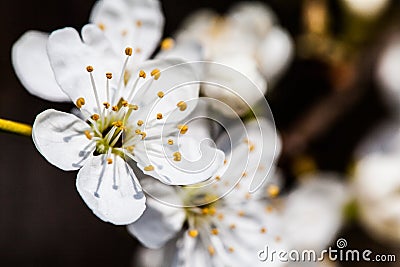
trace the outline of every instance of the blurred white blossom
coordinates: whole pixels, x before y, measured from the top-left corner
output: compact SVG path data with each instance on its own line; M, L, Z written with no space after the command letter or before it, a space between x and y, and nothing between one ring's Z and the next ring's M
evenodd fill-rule
M349 10L356 14L360 16L367 17L373 17L379 15L390 2L390 0L342 0L343 2Z
M338 175L329 173L315 173L317 174L308 175L301 178L301 184L283 198L283 206L282 211L283 215L284 235L286 243L290 248L302 251L311 249L318 252L328 247L334 240L343 223L343 212L345 204L349 201L348 191Z
M188 18L176 35L177 43L195 40L203 45L204 53L204 59L227 65L246 75L257 87L261 94L257 94L242 85L240 80L211 70L205 70L205 76L213 75L223 84L227 84L235 93L225 93L219 88L205 85L202 92L207 96L215 97L232 106L239 115L244 115L261 97L267 91L267 84L274 84L286 69L293 55L293 43L289 34L278 25L276 17L272 10L262 3L254 2L244 2L238 4L231 9L226 16L221 16L210 10L199 11Z

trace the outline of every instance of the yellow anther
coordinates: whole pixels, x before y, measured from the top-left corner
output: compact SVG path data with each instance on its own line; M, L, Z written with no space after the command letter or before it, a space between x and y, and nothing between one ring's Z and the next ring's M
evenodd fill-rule
M145 123L141 120L138 120L137 123L138 126L141 126Z
M209 207L209 214L213 216L213 214L214 216L216 212L216 208L215 207L211 207L210 209ZM220 215L222 215L221 213Z
M280 242L281 241L281 237L280 236L276 236L275 239L276 242Z
M97 114L93 114L91 117L91 120L92 118L95 122L96 121L101 117Z
M156 117L157 117L158 120L161 120L163 117L162 113L157 113Z
M106 109L108 109L110 107L110 103L106 102L103 103L103 104Z
M133 109L134 110L138 110L139 107L136 105L130 105L129 107Z
M229 247L228 250L231 254L232 253L234 252L234 248L233 247Z
M229 226L231 230L232 230L236 229L236 225L234 224L230 224L230 226Z
M247 173L245 172L243 172L242 175L242 177L247 177Z
M118 127L118 128L123 126L123 125L122 121L116 121L112 123L113 126Z
M173 153L174 161L181 161L181 153L179 152L175 152Z
M186 125L178 125L177 127L180 131L181 134L185 134L188 130L188 126Z
M128 47L125 49L125 53L127 56L131 56L133 51L134 50L130 47Z
M129 146L125 148L129 151L128 152L132 153L134 149L134 146Z
M92 73L94 69L92 65L91 67L90 65L86 67L87 72L91 73L91 71Z
M169 38L165 38L161 43L161 49L164 50L168 50L174 47L175 43L175 42L172 38L168 37Z
M214 235L218 235L219 232L217 228L213 228L212 230L211 228L211 234Z
M157 94L159 98L163 98L164 96L164 92L160 91L157 93Z
M112 110L114 111L118 111L119 110L118 106L112 106Z
M145 132L141 132L140 135L142 136L142 140L145 139L145 138L147 134Z
M153 69L151 72L151 76L156 80L158 80L161 74L160 70L156 68L157 69Z
M220 181L221 179L221 177L220 176L217 176L216 175L215 180Z
M181 110L179 111L183 111L187 109L187 104L183 101L179 101L177 104L177 107Z
M245 197L247 200L251 199L251 194L250 193L246 193L245 196Z
M122 106L127 107L128 105L128 101L124 100L122 100L121 103Z
M107 162L108 164L112 164L113 162L114 161L110 158L107 158Z
M112 73L108 72L106 74L106 78L108 79L112 79Z
M202 209L202 214L204 215L208 215L209 213L209 208L206 207Z
M98 26L100 30L104 31L105 29L105 25L102 23L98 23L97 26Z
M137 54L140 53L141 53L141 49L140 48L136 48L135 51Z
M267 232L267 229L264 227L263 226L260 230L261 233L263 234Z
M249 146L249 150L250 152L254 151L255 147L255 145L254 144L250 144Z
M169 139L168 142L169 145L173 145L174 143L175 142L171 139Z
M227 160L225 158L224 163L224 165L227 164Z
M139 77L145 79L146 77L146 72L144 70L140 70L139 73Z
M142 22L141 20L137 20L136 22L136 26L139 27L141 27L143 23Z
M243 217L245 215L244 210L243 212L242 210L238 212L238 216Z
M91 140L92 138L92 134L91 136L90 131L86 130L85 132L84 130L84 133L87 138L87 139Z
M141 130L140 129L136 129L135 132L136 134L140 134L141 132Z
M195 229L190 230L188 231L188 235L193 238L194 238L198 236L198 231Z
M272 198L274 198L278 196L280 192L280 188L276 185L269 185L267 189L268 196Z
M217 219L221 221L225 220L224 219L224 215L221 213L217 215Z
M81 109L80 108L84 105L85 105L85 99L82 97L81 97L77 99L75 105L76 103L77 108Z
M269 205L267 206L266 206L265 210L268 214L269 213L273 212L273 207Z
M149 165L143 168L145 169L143 170L148 171L153 171L154 170L154 166L153 165Z
M211 256L213 256L215 254L215 250L213 246L209 245L211 246L208 246L208 251Z
M128 32L127 30L122 30L121 33L122 36L126 36Z

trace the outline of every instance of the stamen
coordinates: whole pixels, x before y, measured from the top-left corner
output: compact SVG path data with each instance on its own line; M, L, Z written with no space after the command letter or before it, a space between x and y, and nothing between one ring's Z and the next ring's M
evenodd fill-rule
M146 72L144 70L140 70L139 73L139 77L145 79L146 77Z
M141 20L137 20L136 22L136 26L139 27L141 27L143 23L142 22Z
M94 68L90 65L86 67L87 73L88 71L90 75L91 85L92 83L92 88L94 92L95 97L97 106L99 112L101 111L99 98L97 90L94 79L92 72L94 71Z
M75 105L76 103L77 108L81 109L80 108L84 105L85 105L85 99L82 97L81 97L77 99Z
M94 114L90 117L95 121L96 121L101 117L97 114Z
M194 238L198 236L198 231L195 229L190 230L188 231L188 235L193 238Z
M110 107L110 103L108 102L104 102L103 104L106 109L108 109Z
M114 161L110 158L107 158L107 164L112 164L113 162Z
M145 139L145 138L147 134L145 132L141 132L140 135L142 136L142 140Z
M235 224L230 224L230 226L229 226L231 230L233 230L237 227L236 226Z
M134 110L138 110L139 107L136 105L130 105L130 109L131 108Z
M185 134L188 130L188 126L186 125L181 125L181 124L176 127L179 129L181 134Z
M98 26L100 30L104 31L105 29L105 25L102 23L98 23L98 25L96 26Z
M218 229L217 228L213 228L212 230L211 228L211 234L214 235L218 235L219 233Z
M126 100L122 100L121 103L122 106L127 107L128 106L128 102Z
M141 120L138 120L137 123L138 126L141 126L145 123Z
M261 233L264 234L267 232L267 229L264 227L263 226L260 230Z
M278 196L280 192L280 188L276 185L269 185L267 189L267 194L268 192L269 197L274 198Z
M229 247L228 250L231 254L232 253L234 252L234 248L233 247Z
M163 118L163 117L162 113L157 113L157 119L160 120Z
M181 153L179 152L174 152L173 155L174 159L172 160L177 161L181 161Z
M161 49L164 50L169 50L173 48L175 44L175 42L172 38L168 37L169 38L165 38L161 43Z
M141 53L141 49L140 48L136 48L135 51L137 53Z
M91 136L90 131L86 130L85 132L84 130L84 133L87 138L87 139L91 140L92 138L92 134Z
M215 180L220 181L221 179L221 177L220 176L217 176L216 175Z
M128 56L132 56L133 49L131 47L127 47L125 50L125 54Z
M157 94L159 98L163 98L164 97L164 93L161 91L160 90Z
M113 111L117 112L119 110L118 106L113 106L112 109Z
M238 216L243 217L245 215L244 211L239 211L238 214Z
M177 107L181 110L179 111L183 111L186 110L187 106L187 104L183 101L181 101L177 103Z
M215 207L211 207L209 210L209 213L212 217L216 212L216 208ZM221 214L220 214L220 215L224 216Z
M217 219L221 221L224 220L224 216L221 212L220 214L218 214L217 218L219 218Z
M149 165L143 168L145 169L143 170L148 171L153 171L154 170L154 166L153 165Z
M134 146L129 146L125 148L129 151L128 152L132 153L134 150Z
M215 254L215 250L213 246L209 245L211 246L208 246L208 251L211 256L213 256Z
M106 74L106 78L110 80L111 78L112 80L112 73L108 72Z
M174 143L172 139L169 139L168 142L169 145L173 145Z
M151 72L151 76L155 79L153 80L158 80L161 74L160 70L156 68L157 69L153 69Z
M116 121L112 123L112 125L119 128L123 126L123 125L122 121Z
M110 93L109 84L109 80L112 79L112 73L108 72L107 74L106 72L106 79L107 77L106 84L106 92L107 102L110 101Z

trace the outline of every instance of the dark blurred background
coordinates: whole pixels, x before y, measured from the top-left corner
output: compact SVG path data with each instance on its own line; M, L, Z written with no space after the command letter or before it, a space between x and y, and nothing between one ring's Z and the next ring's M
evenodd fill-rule
M126 233L125 227L117 227L100 221L85 205L75 189L75 172L64 172L51 165L38 153L30 139L0 132L0 211L0 266L115 266L130 266L137 242ZM293 165L299 157L305 155L314 160L320 169L344 172L349 168L355 146L388 113L377 90L371 73L380 50L380 40L385 37L386 31L371 31L371 36L359 45L367 57L360 56L354 79L344 86L347 92L337 93L341 80L347 80L340 74L342 69L317 58L296 57L288 71L268 97L279 129L283 134L285 146L295 147L296 153L284 153L280 162L287 179L287 190L291 187L294 177ZM49 32L68 25L79 29L86 23L94 0L80 0L58 1L43 0L35 1L21 0L3 1L0 10L0 69L1 73L0 100L0 117L32 124L37 113L49 108L70 111L71 105L51 103L30 95L22 86L14 73L10 60L11 46L25 31L32 29ZM219 1L211 0L191 1L176 0L162 2L166 19L165 36L170 36L188 14L201 7L212 8L220 12L226 11L235 1ZM301 1L285 0L266 1L278 15L281 25L295 37L302 33ZM333 120L326 123L318 133L296 142L296 127L305 123L320 103L333 109L343 109ZM376 253L387 253L393 249L373 241L354 223L345 228L341 234L355 247L374 249ZM333 14L332 30L340 32L343 25L343 15L337 1L328 1ZM344 266L365 266L365 263L348 263ZM390 12L399 8L395 2ZM346 99L350 102L339 106ZM364 90L355 90L359 86Z

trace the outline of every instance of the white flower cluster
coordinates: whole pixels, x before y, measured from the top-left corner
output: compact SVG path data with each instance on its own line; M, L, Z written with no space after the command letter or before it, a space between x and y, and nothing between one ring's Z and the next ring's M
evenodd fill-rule
M257 252L266 245L277 250L285 248L296 248L301 238L299 227L304 227L306 233L318 230L318 236L331 237L312 240L311 247L321 248L328 244L341 223L337 216L343 204L341 187L334 182L320 185L313 183L308 191L301 188L282 200L277 201L281 183L275 165L281 146L272 120L257 118L236 122L229 118L226 133L207 123L195 121L196 116L203 107L199 95L201 91L207 96L219 100L213 109L227 105L237 118L247 114L252 105L264 97L267 80L274 83L285 69L292 56L292 42L287 32L277 25L275 15L265 5L245 2L235 7L223 18L207 11L199 13L188 19L174 40L167 38L161 42L159 54L153 60L148 59L160 43L164 22L159 1L154 0L99 0L92 11L89 24L83 27L80 33L71 28L60 29L48 34L30 30L15 43L12 53L13 66L22 83L30 93L51 101L71 101L76 107L72 114L49 109L39 114L34 122L32 138L37 148L47 161L65 171L78 170L76 185L80 195L96 216L105 221L118 225L127 225L129 232L148 248L161 248L163 266L262 266L266 263L257 260ZM318 227L326 223L310 218L324 209L331 228ZM201 84L201 80L209 80L233 89L229 94L206 84ZM338 193L321 202L324 195L314 193L332 187ZM187 60L209 60L218 62L201 68ZM235 70L242 76L230 76L221 65ZM261 90L257 95L249 89L248 84L255 84ZM304 207L305 214L296 213L299 205ZM283 262L272 262L273 266L282 266ZM204 140L216 140L212 144Z

